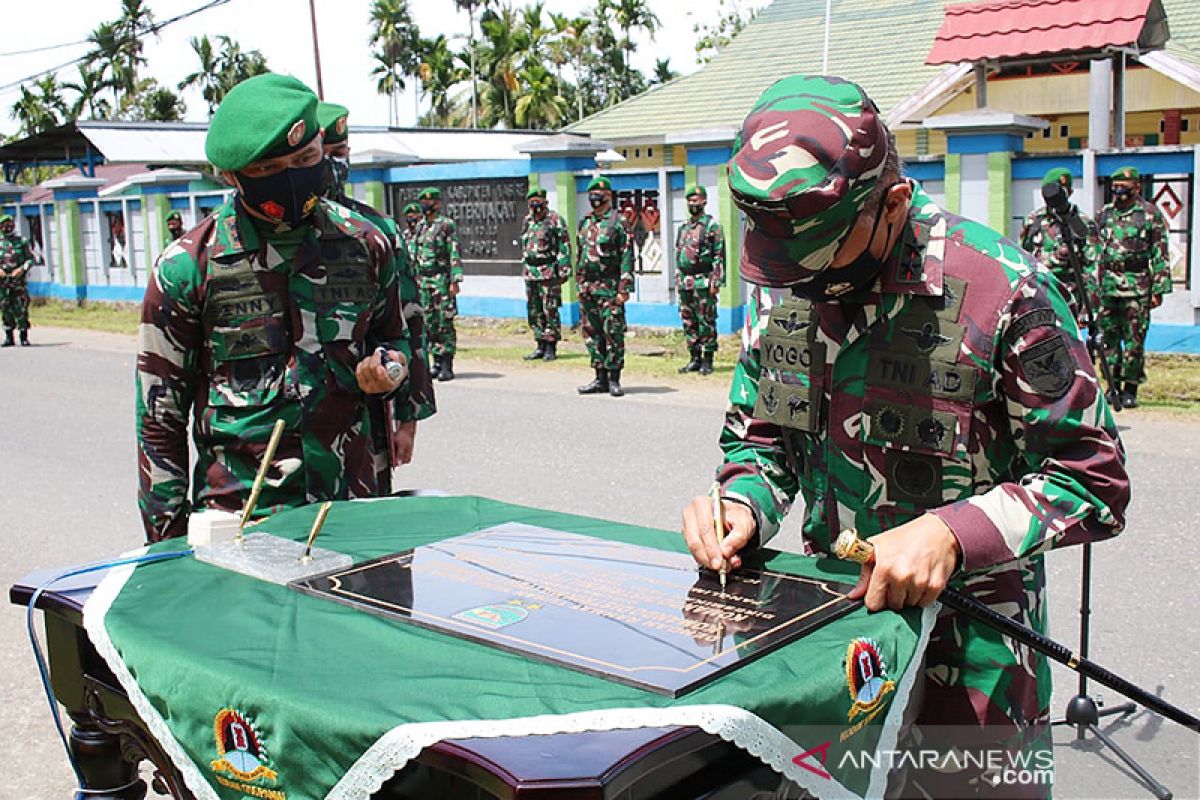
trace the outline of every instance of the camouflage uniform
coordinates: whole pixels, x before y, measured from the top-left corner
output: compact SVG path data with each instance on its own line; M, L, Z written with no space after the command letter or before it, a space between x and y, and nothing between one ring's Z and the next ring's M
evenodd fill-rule
M1077 324L1081 326L1085 325L1084 307L1077 288L1075 275L1069 259L1069 253L1060 222L1048 208L1042 207L1031 213L1024 221L1019 236L1021 247L1031 254L1057 278L1062 286ZM1099 257L1099 239L1095 222L1087 215L1072 207L1087 228L1087 238L1078 244L1081 260L1080 267L1090 305L1095 314L1100 306L1096 269Z
M559 310L562 302L561 286L571 275L569 231L559 215L551 210L546 210L542 220L535 220L531 213L526 216L521 238L527 301L527 320L537 342L558 342L561 338L561 326Z
M439 213L430 218L423 218L416 233L413 248L415 271L420 289L421 305L425 311L426 333L430 354L436 358L456 355L456 335L454 320L457 314L456 297L450 293L450 283L461 283L463 276L456 222Z
M323 199L305 225L283 234L261 232L233 198L163 253L147 287L142 312L137 373L137 426L140 508L149 540L186 534L189 508L207 506L236 512L244 506L276 418L287 423L255 513L260 517L277 508L324 500L374 496L376 475L370 420L355 374L357 363L379 345L412 356L398 297L394 262L388 240L364 217ZM198 460L192 474L192 501L188 503L188 419L190 414Z
M1168 259L1168 227L1156 205L1136 196L1131 206L1123 211L1113 203L1105 205L1097 217L1100 247L1100 285L1101 299L1099 318L1106 358L1115 381L1136 385L1145 382L1144 343L1150 320L1151 298L1172 292L1172 285Z
M725 243L721 227L710 215L704 214L697 218L691 218L680 225L675 239L676 263L676 281L681 319L689 350L694 355L712 356L717 350L716 318L719 299L709 290L724 286Z
M415 264L416 256L416 248L415 244L420 227L419 221L416 226L410 226L405 222L403 223L398 223L399 236L408 257L410 264Z
M631 293L633 288L632 251L629 237L617 211L610 207L606 214L589 213L580 222L577 234L577 262L575 274L579 292L582 331L593 369L623 370L625 352L624 339L626 325L624 305L617 300L618 295Z
M28 312L30 297L27 286L28 270L33 264L32 252L27 240L15 233L5 236L0 234L0 269L6 273L0 276L0 314L9 339L14 328L20 330L24 339L30 326ZM19 276L6 274L21 268L27 270Z
M804 501L802 532L807 552L829 554L840 530L851 526L867 538L932 512L957 538L963 559L951 585L1025 625L1046 631L1044 552L1050 548L1111 537L1122 528L1130 491L1117 430L1060 287L1013 243L989 229L939 209L914 182L908 225L878 274L853 300L814 302L801 297L805 272L822 274L882 172L888 135L873 104L855 85L833 78L794 76L767 90L745 121L730 167L730 186L749 220L741 270L749 281L792 288L754 289L721 442L726 459L717 476L728 499L748 505L757 519L759 546L776 532L798 494ZM956 725L954 748L987 744L1047 752L1051 681L1046 659L985 625L943 608L928 647L920 726ZM903 796L962 797L969 791L999 791L969 774L913 773ZM827 194L827 166L836 162L845 181Z

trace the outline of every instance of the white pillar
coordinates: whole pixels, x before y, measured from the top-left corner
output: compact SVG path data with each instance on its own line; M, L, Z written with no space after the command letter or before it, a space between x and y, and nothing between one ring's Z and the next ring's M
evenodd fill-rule
M1092 60L1090 64L1090 95L1088 146L1093 149L1108 149L1111 145L1111 121L1110 117L1112 96L1112 64L1110 60Z

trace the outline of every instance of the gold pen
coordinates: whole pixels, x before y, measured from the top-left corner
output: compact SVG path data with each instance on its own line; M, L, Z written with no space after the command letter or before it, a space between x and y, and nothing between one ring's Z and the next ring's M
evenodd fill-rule
M719 546L723 545L725 534L725 526L720 482L714 482L709 492L712 499L714 524L717 541ZM723 555L719 572L719 576L722 593L727 587L727 565Z
M305 552L300 558L301 563L306 564L311 563L313 559L311 553L314 542L322 528L328 515L332 505L332 501L325 501L319 509L307 539Z
M275 423L251 490L250 496L244 508L237 535L236 540L240 545L243 538L243 531L255 508L262 490L271 463L284 431L285 424L283 419L277 419Z

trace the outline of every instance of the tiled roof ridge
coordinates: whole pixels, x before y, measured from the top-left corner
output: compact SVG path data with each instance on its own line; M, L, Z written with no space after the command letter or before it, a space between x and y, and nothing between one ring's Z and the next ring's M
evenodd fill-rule
M946 5L944 12L946 16L956 16L979 13L1006 11L1023 7L1037 7L1075 3L1090 9L1095 7L1094 0L970 0L972 1ZM1150 0L1142 0L1143 7L1140 13L1136 13L1131 17L1110 17L1114 19L1135 19L1146 15Z

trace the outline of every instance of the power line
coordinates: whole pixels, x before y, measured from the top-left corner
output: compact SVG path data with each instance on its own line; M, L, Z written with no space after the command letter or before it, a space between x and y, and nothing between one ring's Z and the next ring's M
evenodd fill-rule
M0 58L12 56L16 56L25 55L76 46L89 43L88 39L40 47L25 50L6 52L8 53L0 53Z
M148 26L131 38L138 41L149 34L154 34L168 26L208 10L231 2L231 0L210 0L201 6L161 22ZM94 51L79 57L50 68L40 71L21 79L0 86L0 94L19 87L26 83L57 72L70 66L88 61L94 57ZM121 44L125 44L129 40L122 40Z

